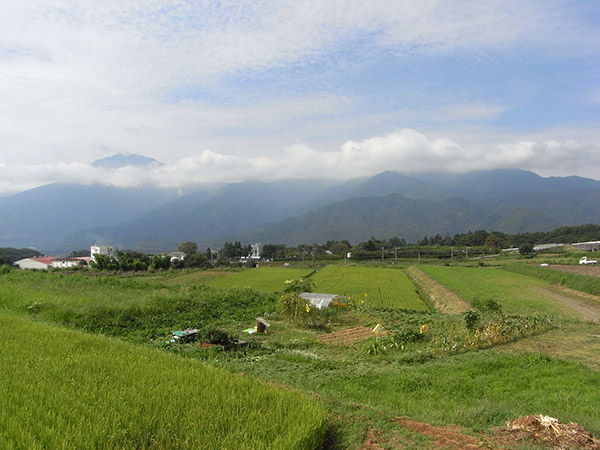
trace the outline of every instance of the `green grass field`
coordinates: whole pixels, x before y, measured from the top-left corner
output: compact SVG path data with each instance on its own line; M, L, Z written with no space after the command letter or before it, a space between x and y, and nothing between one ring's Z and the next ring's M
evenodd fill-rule
M149 275L77 274L14 271L0 277L0 448L316 448L324 434L324 408L327 412L326 448L360 448L371 429L382 448L430 449L433 439L401 427L395 420L401 416L453 429L458 425L484 442L483 448L499 448L489 438L509 420L527 414L547 414L565 422L575 421L600 436L600 373L597 369L598 324L569 321L547 324L531 333L510 335L515 341L489 350L463 345L468 332L463 316L429 311L402 270L382 267L327 266L310 276L318 292L350 293L365 308L339 308L336 318L322 327L297 327L278 312L277 296L265 289L283 290L285 280L309 274L311 269L262 268L238 272L219 271L157 272ZM502 304L504 313L546 314L559 307L543 296L548 282L498 269L420 265L423 270L468 301L491 298ZM197 342L169 344L170 330L188 327L223 330L249 342L247 346L228 351L200 346ZM326 343L320 339L333 331L370 328L381 322L389 334L351 342ZM233 280L254 275L265 291L260 292L245 288L219 289L205 285L204 280ZM267 334L241 334L259 314L272 324ZM398 336L401 344L374 354L371 349ZM427 323L429 331L422 336L418 330ZM528 440L522 448L539 448ZM318 398L320 406L308 398ZM256 383L255 378L272 384ZM247 281L236 286L251 286Z
M310 278L315 284L315 292L339 294L348 297L353 301L373 307L395 309L408 309L420 311L428 310L427 306L416 292L416 287L404 272L398 269L382 269L369 267L337 266L332 265L322 268Z
M239 288L248 287L259 291L272 293L281 292L285 289L285 281L290 280L297 279L308 276L313 270L311 269L303 269L287 267L259 267L254 269L250 269L240 272L234 273L207 281L206 284L218 288Z
M549 283L538 279L497 268L463 267L452 267L427 265L418 266L428 275L467 301L472 302L477 299L493 299L500 303L504 312L508 314L552 314L556 315L565 314L576 318L576 314L566 308L561 307L553 297L545 293L543 288L549 285Z
M47 448L81 449L112 448L227 448L231 449L280 448L315 448L323 438L325 430L325 413L319 404L297 393L277 389L260 382L206 366L196 361L102 337L40 324L0 313L0 448L42 449Z
M138 342L165 341L173 329L192 328L207 329L225 325L245 328L253 323L255 316L274 312L276 308L276 296L247 289L221 290L200 284L190 285L166 284L144 277L117 276L108 274L97 276L79 274L69 275L58 273L13 271L0 277L0 309L41 320L80 328L113 336L119 336ZM164 273L165 278L170 279L171 273Z

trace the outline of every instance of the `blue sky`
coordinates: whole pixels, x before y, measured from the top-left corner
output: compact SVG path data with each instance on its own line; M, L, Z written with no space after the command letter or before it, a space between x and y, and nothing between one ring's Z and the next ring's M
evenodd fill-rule
M32 0L2 6L0 30L0 195L51 182L101 182L127 186L147 182L170 186L198 183L313 176L360 177L391 169L407 173L424 170L469 171L513 166L545 175L579 175L600 179L600 4L596 1L369 1L186 1L142 0L136 2ZM110 171L90 167L91 161L117 153L144 154L166 163L150 169L127 168Z

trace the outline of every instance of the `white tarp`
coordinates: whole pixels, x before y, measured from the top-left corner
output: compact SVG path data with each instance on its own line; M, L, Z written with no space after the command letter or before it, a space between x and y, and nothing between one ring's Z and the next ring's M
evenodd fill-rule
M328 307L334 299L342 296L335 294L313 293L301 293L299 297L309 301L311 305L318 309L322 309L324 307Z

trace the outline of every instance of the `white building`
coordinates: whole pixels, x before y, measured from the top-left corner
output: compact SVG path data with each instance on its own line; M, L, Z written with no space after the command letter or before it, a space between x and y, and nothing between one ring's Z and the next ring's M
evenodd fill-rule
M572 243L571 245L578 248L579 250L586 251L600 251L600 241L588 241L590 242L586 242Z
M101 245L96 244L91 246L90 251L90 255L93 261L95 261L94 256L95 254L99 254L104 255L111 257L115 257L116 253L116 248L111 246Z
M76 257L74 258L57 258L52 260L52 268L68 268L81 266L86 268L91 260L91 257Z
M256 244L251 244L251 253L250 258L256 260L260 260L261 256L261 254L262 244L258 243L254 243Z
M171 262L178 261L183 261L185 258L186 254L183 252L170 252L172 253L168 253Z
M46 270L52 266L53 257L49 257L43 256L45 257L37 257L27 258L14 262L15 265L22 269L31 269Z

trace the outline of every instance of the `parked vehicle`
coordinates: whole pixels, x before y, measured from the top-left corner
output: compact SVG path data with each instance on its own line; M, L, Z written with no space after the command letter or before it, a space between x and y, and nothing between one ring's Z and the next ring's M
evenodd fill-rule
M597 260L591 260L586 257L588 256L584 256L579 260L579 264L593 264L593 265L597 264Z

